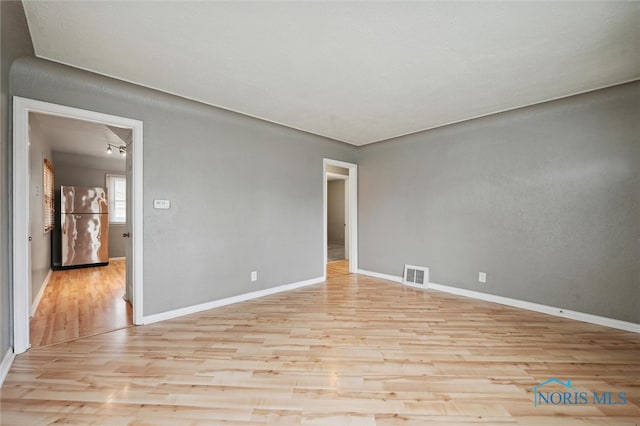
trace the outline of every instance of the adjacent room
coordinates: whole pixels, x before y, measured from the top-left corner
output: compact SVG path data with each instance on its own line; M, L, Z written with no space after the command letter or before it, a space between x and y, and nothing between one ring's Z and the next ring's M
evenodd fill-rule
M126 220L126 146L131 143L131 130L84 121L39 113L29 113L29 132L30 179L34 184L29 200L31 227L30 315L30 343L32 348L67 341L132 325L132 313L126 286L127 225Z
M357 221L352 222L349 217L349 211L355 207L349 204L357 204L356 200L349 199L349 168L325 163L326 189L326 235L327 247L326 251L327 267L327 276L337 272L350 270L349 258L350 254L350 240L355 238L355 234L349 231L357 227Z
M1 59L0 214L0 424L101 424L536 425L637 425L640 418L640 1L546 2L195 2L125 2L1 1Z

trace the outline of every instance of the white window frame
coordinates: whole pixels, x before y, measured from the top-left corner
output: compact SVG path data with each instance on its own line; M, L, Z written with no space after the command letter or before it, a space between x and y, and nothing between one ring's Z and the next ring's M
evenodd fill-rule
M113 185L111 184L112 180L117 179L122 179L125 183L125 189L126 187L126 175L122 174L110 174L105 174L106 185L108 192L109 218L109 224L126 224L126 215L124 220L116 220L115 211L115 201L114 191L112 188ZM125 199L125 213L126 211L126 197Z

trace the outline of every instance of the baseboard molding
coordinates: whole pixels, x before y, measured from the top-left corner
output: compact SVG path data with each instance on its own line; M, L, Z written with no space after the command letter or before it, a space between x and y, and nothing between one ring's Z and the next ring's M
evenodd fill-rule
M15 358L15 354L12 348L9 348L0 362L0 388L1 388L7 376L13 362Z
M505 305L579 321L608 327L632 332L636 333L640 333L640 324L633 323L586 313L515 299L464 289L429 282L428 289L435 290L471 298ZM395 282L402 283L402 277L378 273L365 270L358 270L358 273ZM423 289L414 285L410 287Z
M360 274L370 276L376 278L382 279L399 283L402 283L402 277L387 274L379 273L362 269L358 269L357 273Z
M31 305L30 313L30 317L33 317L39 305L44 294L46 288L50 281L51 276L53 271L50 269L47 274L41 286L39 291Z
M226 298L188 307L182 308L148 316L144 316L142 324L144 325L175 318L215 308L237 303L254 299L278 293L312 285L325 281L325 277L318 277L312 279L278 286Z

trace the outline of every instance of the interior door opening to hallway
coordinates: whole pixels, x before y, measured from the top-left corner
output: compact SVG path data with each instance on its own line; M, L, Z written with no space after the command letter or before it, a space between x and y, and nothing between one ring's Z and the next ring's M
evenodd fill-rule
M328 269L339 270L355 273L358 267L357 256L357 165L340 161L325 159L323 163L323 177L324 199L323 207L324 225L323 229L325 274Z
M333 172L327 173L327 235L328 247L327 262L342 260L348 260L348 234L347 230L348 204L345 199L348 185L348 169L339 168L344 174Z

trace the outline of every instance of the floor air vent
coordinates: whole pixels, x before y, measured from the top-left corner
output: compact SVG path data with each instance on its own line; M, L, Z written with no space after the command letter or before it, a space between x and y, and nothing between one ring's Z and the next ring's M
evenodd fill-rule
M403 283L408 285L426 288L428 287L429 279L429 269L425 267L414 266L405 264L404 272Z

